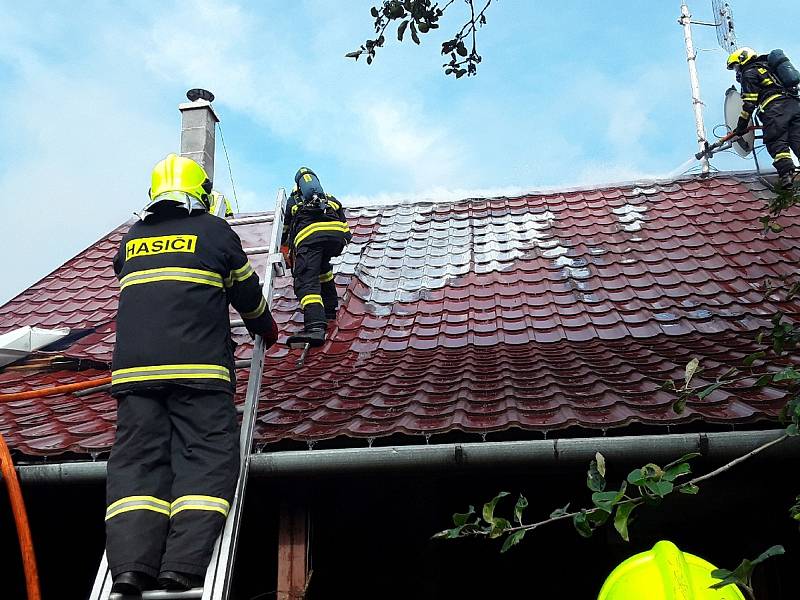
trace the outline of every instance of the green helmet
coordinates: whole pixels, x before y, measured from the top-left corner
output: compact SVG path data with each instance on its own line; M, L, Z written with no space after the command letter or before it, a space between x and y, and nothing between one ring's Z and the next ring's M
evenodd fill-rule
M711 577L711 572L717 568L703 559L680 550L670 541L658 541L651 550L637 554L625 560L607 578L598 596L599 600L745 600L740 590L732 584L719 589L712 589L708 587L720 581Z

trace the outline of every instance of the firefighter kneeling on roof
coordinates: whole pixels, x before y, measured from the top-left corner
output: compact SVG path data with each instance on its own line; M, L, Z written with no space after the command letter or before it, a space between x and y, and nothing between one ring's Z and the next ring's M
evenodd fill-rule
M235 384L233 344L231 339L228 302L240 313L250 333L263 336L266 348L277 340L277 329L255 273L235 232L225 220L209 214L211 183L202 167L192 160L171 154L153 169L149 205L123 238L113 266L121 284L110 390L118 402L116 438L108 461L106 526L108 563L114 580L112 591L137 597L142 590L159 588L178 590L201 586L214 544L228 514L239 471L238 425L233 399Z
M338 256L352 237L340 202L334 197L325 193L316 175L310 169L303 167L295 175L295 187L287 202L282 241L282 249L292 270L295 294L303 311L304 321L304 331L288 338L289 345L307 344L318 347L324 343L327 322L335 319L338 300L330 258Z

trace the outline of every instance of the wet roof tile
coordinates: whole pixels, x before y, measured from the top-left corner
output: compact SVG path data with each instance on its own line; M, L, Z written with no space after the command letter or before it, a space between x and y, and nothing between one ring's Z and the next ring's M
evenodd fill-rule
M353 240L334 266L342 308L327 346L309 356L301 377L294 377L296 353L279 344L267 353L257 428L258 445L290 440L313 442L331 438L373 438L398 434L427 435L456 431L484 434L507 429L549 431L572 427L607 429L637 423L668 425L699 420L711 423L746 423L775 417L782 403L776 390L717 390L678 415L671 409L675 397L659 388L664 379L678 378L693 355L703 358L711 376L753 351L755 333L777 309L796 316L799 305L765 298L757 289L764 278L791 273L800 258L800 227L789 214L782 234L765 236L758 221L770 192L756 176L728 176L449 203L420 203L349 210ZM0 308L0 333L24 325L67 326L89 332L60 353L99 365L111 361L118 288L110 263L127 223ZM99 392L80 398L68 394L18 401L0 401L0 429L19 453L30 455L104 452L112 444L116 405L106 393ZM106 370L88 370L47 373L0 372L0 394L41 388L108 375ZM290 277L276 279L273 311L283 336L301 325ZM269 226L251 224L236 227L246 247L267 244ZM236 329L237 358L250 355L249 336ZM238 379L239 403L247 383L244 371ZM266 256L252 258L262 272Z

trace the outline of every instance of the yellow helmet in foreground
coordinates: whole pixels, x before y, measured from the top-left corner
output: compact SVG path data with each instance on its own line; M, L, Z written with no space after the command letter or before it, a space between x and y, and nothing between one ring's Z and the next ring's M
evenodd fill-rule
M154 201L161 199L185 202L185 194L195 198L208 206L211 189L211 182L202 166L191 159L173 154L169 154L166 158L157 163L152 172L151 180L150 199Z
M680 551L671 541L658 541L651 550L634 555L623 562L606 579L597 600L745 600L740 590L732 584L719 589L710 589L709 586L720 582L709 575L717 568L700 557Z
M731 70L738 66L742 66L754 59L758 55L754 49L748 47L744 47L736 50L730 54L727 60L727 68Z

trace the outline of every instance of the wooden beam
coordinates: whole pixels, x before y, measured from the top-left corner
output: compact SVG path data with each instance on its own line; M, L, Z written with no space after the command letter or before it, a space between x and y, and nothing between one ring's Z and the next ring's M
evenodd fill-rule
M304 506L291 505L283 502L280 509L280 514L278 542L278 565L277 600L301 600L305 598L310 576L307 563L308 549L307 510Z

